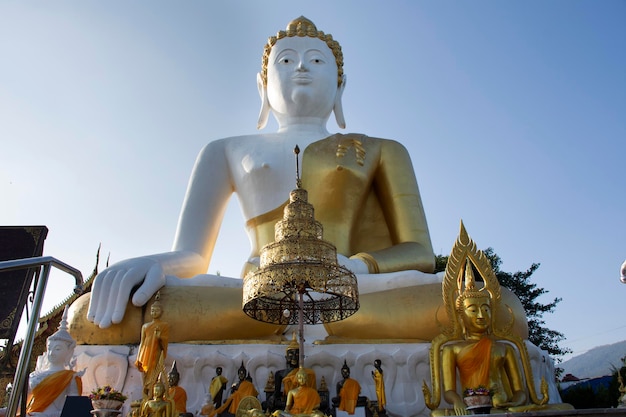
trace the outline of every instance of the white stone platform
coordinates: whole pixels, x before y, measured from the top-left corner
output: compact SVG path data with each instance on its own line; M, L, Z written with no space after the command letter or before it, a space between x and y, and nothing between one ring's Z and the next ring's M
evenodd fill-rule
M373 378L371 374L375 358L382 360L387 399L387 412L390 417L428 416L430 410L425 406L422 390L422 381L426 381L430 387L429 343L398 343L394 344L309 344L305 346L305 366L315 370L319 387L322 375L325 379L332 399L336 395L336 384L341 378L340 370L345 359L351 370L351 377L357 380L362 388L361 395L376 400ZM223 375L229 379L228 386L236 380L237 370L243 362L249 372L258 391L260 401L266 400L264 390L269 373L285 368L285 344L251 344L170 344L166 361L166 370L170 369L172 363L175 359L181 377L180 384L188 393L187 410L196 416L205 402L208 388L218 366L223 368ZM83 394L87 395L94 387L109 384L129 395L129 400L125 403L123 415L128 414L130 402L141 398L141 377L134 364L137 346L96 346L84 345L76 347L77 369L86 371L83 377ZM547 353L527 342L537 389L539 393L539 380L543 376L550 385L550 403L562 402L554 379L554 366Z

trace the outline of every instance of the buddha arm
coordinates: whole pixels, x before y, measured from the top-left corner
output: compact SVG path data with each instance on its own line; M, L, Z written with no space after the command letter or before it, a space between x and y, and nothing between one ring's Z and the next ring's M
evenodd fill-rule
M526 400L526 396L523 379L518 365L516 352L514 348L507 344L505 354L505 360L504 364L506 373L508 376L513 396L510 402L510 406L516 406L524 404Z
M457 415L462 415L466 410L465 405L461 396L457 392L456 382L457 378L456 371L456 353L453 346L446 346L443 348L442 359L442 371L444 398L448 403L452 404Z
M411 161L406 149L398 142L386 140L382 140L379 165L374 180L374 185L388 225L394 246L365 254L357 254L356 257L366 257L365 261L371 272L388 272L415 269L429 273L434 270L434 257L425 215ZM377 265L377 270L373 271L367 255L371 256Z
M290 390L287 395L286 403L285 407L285 411L289 412L291 409L293 405L294 399L294 394L293 390Z
M172 251L179 254L181 261L177 262L173 259L169 262L170 268L169 272L180 277L189 277L206 272L214 249L218 234L228 201L234 190L231 179L229 165L224 150L224 140L212 141L202 149L198 157L191 175L181 211Z

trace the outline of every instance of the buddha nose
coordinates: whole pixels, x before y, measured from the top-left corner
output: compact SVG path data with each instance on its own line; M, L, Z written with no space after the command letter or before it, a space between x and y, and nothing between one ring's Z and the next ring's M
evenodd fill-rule
M296 68L297 71L308 71L308 69L305 64L304 60L300 60Z

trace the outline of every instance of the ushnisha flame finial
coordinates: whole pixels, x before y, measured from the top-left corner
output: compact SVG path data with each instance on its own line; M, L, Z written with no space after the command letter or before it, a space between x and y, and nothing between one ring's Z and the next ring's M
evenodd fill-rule
M295 158L296 166L296 186L299 190L302 186L302 182L300 176L299 161L299 157L300 149L298 145L296 145L294 149Z

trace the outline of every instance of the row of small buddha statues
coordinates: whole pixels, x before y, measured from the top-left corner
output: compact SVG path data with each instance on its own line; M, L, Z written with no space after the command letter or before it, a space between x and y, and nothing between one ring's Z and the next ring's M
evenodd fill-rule
M352 415L357 407L366 407L366 415L371 416L385 415L386 400L382 366L380 359L375 360L372 375L376 389L377 401L372 401L361 395L361 384L350 376L350 369L345 360L341 371L342 379L337 383L336 390L337 396L329 400L329 391L324 377L321 378L319 389L314 370L299 366L299 346L294 337L293 341L286 349L286 368L269 374L264 390L266 396L263 402L258 400L259 393L242 361L237 373L237 382L232 384L228 397L223 399L227 387L228 379L222 375L222 368L218 367L209 387L209 394L200 414L209 417L219 416L262 415L286 416L293 415L310 415L315 416L336 415L337 409ZM129 417L184 417L191 416L186 409L187 394L179 384L180 377L175 361L168 375L166 385L162 376L145 392L151 391L151 397L145 396L142 402L135 402Z

